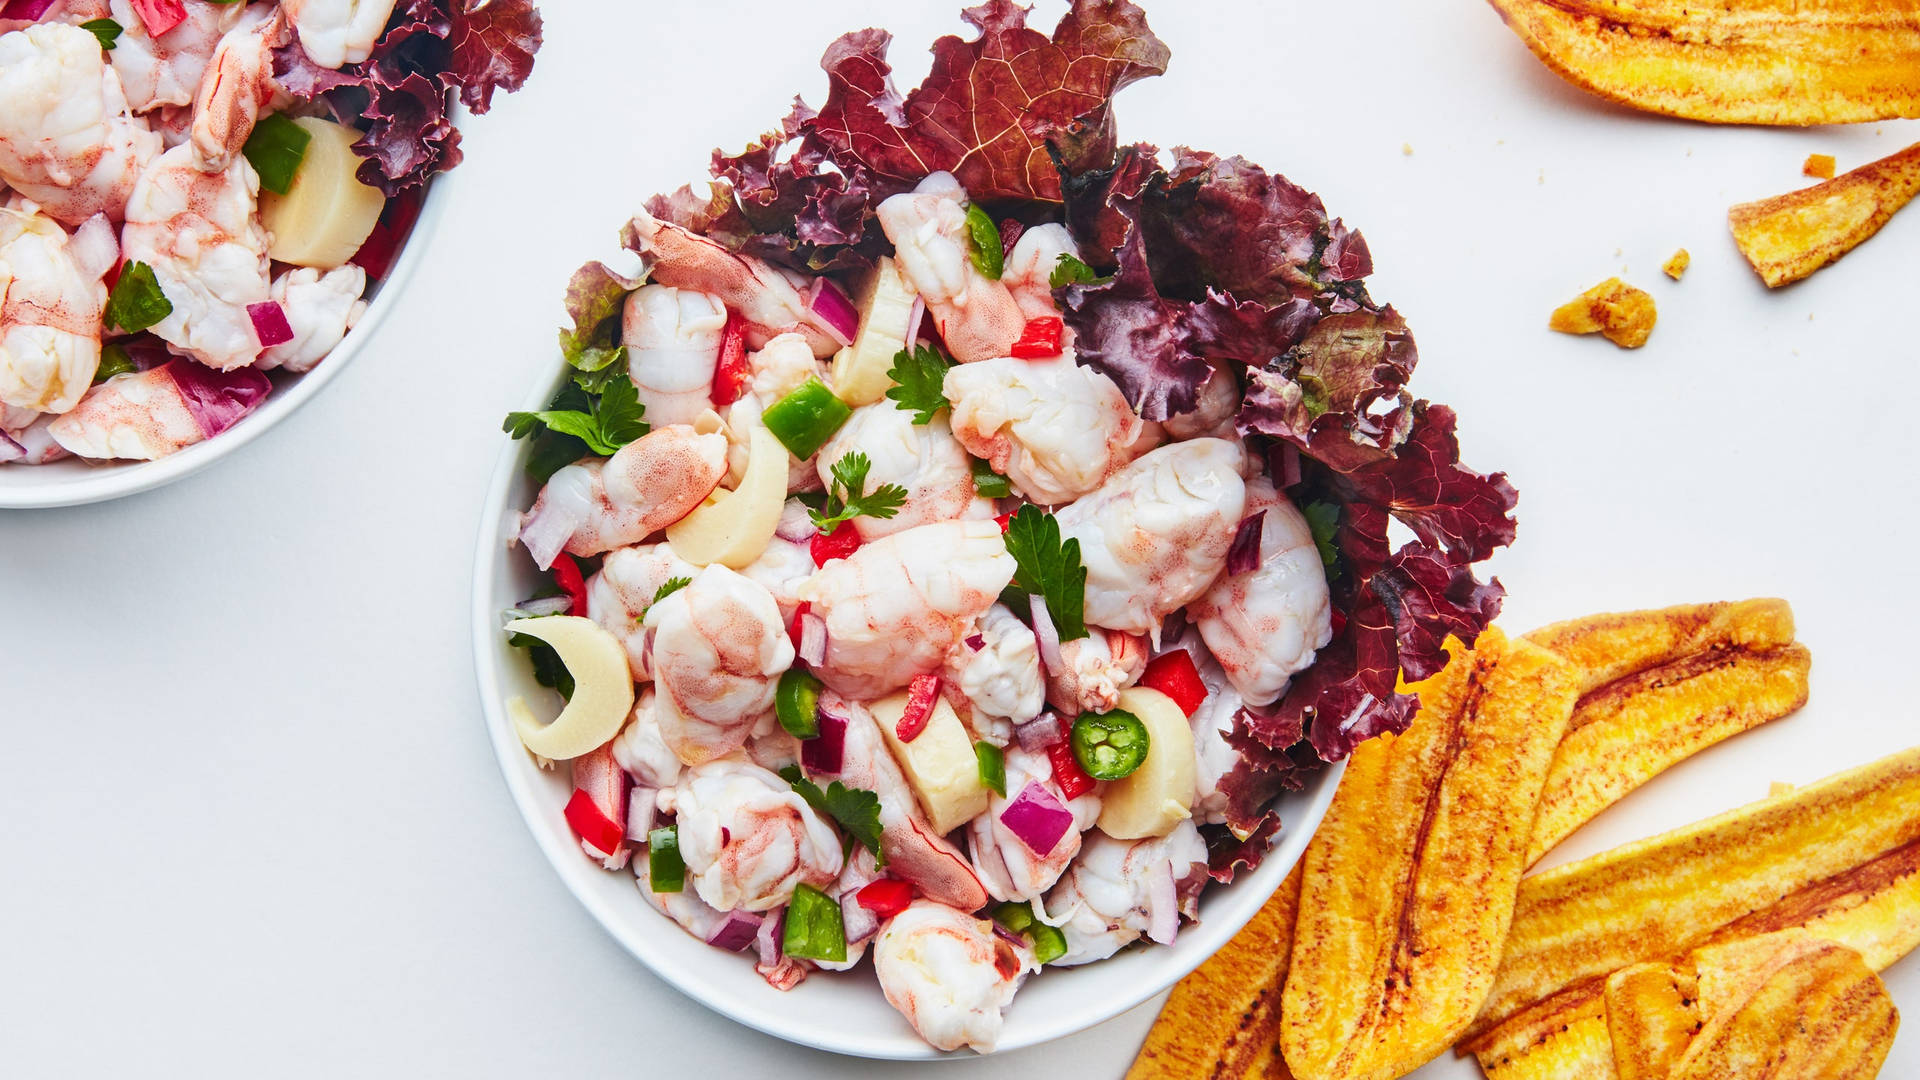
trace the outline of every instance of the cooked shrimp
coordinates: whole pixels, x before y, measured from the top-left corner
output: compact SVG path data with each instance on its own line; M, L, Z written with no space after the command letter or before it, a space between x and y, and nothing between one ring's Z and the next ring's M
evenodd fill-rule
M1096 489L1110 476L1152 446L1143 440L1149 429L1127 403L1117 385L1104 374L1078 364L1070 352L1054 359L1036 361L1004 357L949 368L943 392L952 404L951 431L968 452L989 462L1024 498L1046 505L1065 504Z
M0 207L0 404L44 412L61 413L71 410L91 384L101 354L101 320L108 290L101 279L117 258L118 247L113 228L102 214L93 217L71 236L49 217L33 211Z
M216 47L194 96L191 138L201 169L210 172L223 172L233 158L240 154L264 108L272 101L277 89L272 51L291 38L284 15L276 4L248 6L234 26L225 33Z
M1081 834L1093 825L1101 810L1101 799L1095 790L1069 801L1053 781L1050 761L1044 754L1013 747L1007 750L1004 757L1006 795L992 794L987 812L972 819L966 827L972 862L988 892L998 901L1028 901L1039 897L1056 883L1081 849ZM1013 798L1017 798L1030 782L1039 784L1073 813L1073 823L1048 852L1035 851L1000 819Z
M985 906L990 896L961 852L934 830L919 807L913 788L886 744L878 723L865 706L829 691L820 696L821 709L846 721L842 769L836 777L847 785L874 792L878 798L882 848L890 872L916 886L923 896L970 911Z
M280 7L292 22L302 48L315 64L331 69L366 60L383 32L396 4L394 0L280 0Z
M826 622L827 638L825 661L816 672L828 685L867 701L906 685L916 675L939 669L948 653L1011 580L1015 566L996 523L988 519L924 525L885 537L859 548L849 558L831 560L795 591Z
M1077 538L1088 573L1084 616L1089 624L1141 634L1156 633L1162 618L1199 596L1221 572L1245 503L1245 485L1239 473L1243 452L1239 444L1214 438L1171 444L1148 453L1111 477L1099 490L1061 509L1056 515L1062 538Z
M713 293L744 320L748 345L758 348L780 333L795 332L804 336L816 357L830 357L841 345L811 308L792 280L763 260L731 252L717 242L673 224L659 221L643 210L631 221L627 234L628 245L650 261L651 279L660 284Z
M1285 692L1292 675L1312 665L1316 651L1332 640L1331 607L1324 565L1306 519L1266 476L1258 476L1247 483L1246 514L1263 514L1258 566L1239 575L1224 574L1190 605L1189 611L1210 651L1247 704L1268 706Z
M311 268L294 268L283 273L271 283L269 296L280 304L294 335L291 340L264 350L255 365L263 369L279 368L292 372L306 372L331 353L367 309L362 297L366 280L365 271L357 265L348 264L326 272Z
M123 29L108 57L121 81L127 101L134 113L146 113L165 106L190 106L222 36L237 24L246 9L246 4L193 3L184 5L184 21L155 39L128 0L108 0L109 14Z
M888 197L875 210L883 230L895 248L895 261L924 301L949 352L963 364L1005 356L1024 331L1026 317L1005 283L984 276L970 258L966 192L951 174L937 171L921 181L914 191Z
M1208 879L1207 846L1191 820L1182 822L1167 836L1130 842L1114 839L1098 831L1089 836L1061 882L1046 896L1041 918L1063 931L1068 952L1052 964L1075 965L1104 959L1143 936L1162 944L1170 944L1176 937L1180 916L1197 917L1197 897Z
M930 900L918 900L887 922L880 932L874 950L875 971L886 999L924 1040L939 1050L954 1050L966 1045L984 1054L995 1049L1005 1012L1027 971L1037 968L1030 955L994 933L991 922Z
M97 459L157 459L204 440L205 436L174 380L163 366L143 372L118 375L90 388L73 409L49 422L47 431L62 448L78 456Z
M1196 761L1196 797L1191 807L1192 819L1196 824L1222 824L1227 822L1231 799L1221 786L1227 775L1243 764L1242 755L1227 740L1245 703L1206 647L1197 630L1190 626L1173 647L1187 650L1208 694L1189 718L1194 738Z
M702 292L649 283L630 294L625 302L621 338L626 348L629 373L646 410L646 419L655 426L690 424L711 405L711 389L728 316L718 297Z
M746 394L728 407L726 420L729 443L728 482L736 486L748 465L753 429L764 427L763 412L812 377L827 378L826 369L814 356L805 338L797 333L779 334L747 356L751 376ZM793 492L819 490L821 482L815 473L814 457L803 460L789 454L788 490Z
M1005 606L995 603L981 618L976 632L963 641L947 659L948 680L959 689L972 705L977 728L984 728L981 717L1023 722L1037 716L1045 703L1037 641L1033 631ZM982 731L982 737L991 737L991 733Z
M700 571L687 586L652 604L643 621L651 637L651 668L659 695L660 726L667 744L683 762L694 766L740 749L757 722L772 708L777 679L793 662L795 653L774 600L764 587L716 563Z
M0 179L60 223L74 227L98 213L120 221L143 172L161 152L161 139L131 115L117 74L105 63L98 39L90 31L55 21L0 36Z
M1060 643L1061 669L1047 672L1047 698L1054 706L1070 717L1088 711L1103 712L1116 708L1120 691L1132 686L1144 672L1147 659L1147 640L1139 635L1089 626L1088 637Z
M1061 316L1054 299L1050 280L1062 255L1079 259L1079 250L1066 226L1054 222L1026 228L1005 260L1002 282L1012 294L1027 320Z
M703 901L718 911L766 911L785 905L801 882L822 888L835 880L843 868L840 838L782 778L743 759L727 758L694 766L672 787L661 792L661 809L676 814L680 854L685 862L688 880Z
M588 617L622 643L628 658L630 670L636 682L652 681L651 662L646 646L647 635L641 620L661 588L674 578L692 578L700 569L680 558L665 542L616 548L605 555L599 571L586 580Z
M859 407L817 454L817 470L822 484L830 483L832 466L850 453L865 453L872 464L867 479L867 492L891 483L906 489L906 499L893 517L884 519L861 514L851 524L864 540L873 540L924 524L961 519L994 517L993 502L976 495L969 459L941 415L926 424L913 423L913 414L898 408L892 400Z
M268 237L256 214L258 176L244 157L236 155L223 171L207 172L198 167L192 147L182 146L166 151L142 173L126 208L127 221L122 235L125 259L148 264L173 310L151 330L189 356L221 371L251 365L262 351L247 307L270 299Z
M789 541L776 534L758 557L741 570L742 574L767 589L774 598L784 620L791 620L801 602L797 594L798 586L816 570L809 547L806 543ZM796 500L791 500L782 508L787 522L797 521L806 522L806 507ZM784 522L780 528L785 529L789 526Z
M562 468L549 479L524 520L519 536L538 565L547 569L561 549L584 557L642 541L694 510L714 489L725 471L725 437L716 432L700 433L685 424L656 428L623 448L607 461L590 460Z
M646 687L638 696L628 722L610 745L613 760L639 785L657 790L671 787L680 780L684 766L666 743L661 727L655 691Z
M1162 423L1166 435L1173 439L1180 440L1202 437L1236 438L1235 421L1242 398L1242 391L1234 375L1222 365L1209 362L1210 373L1201 384L1198 403L1192 411L1170 417Z

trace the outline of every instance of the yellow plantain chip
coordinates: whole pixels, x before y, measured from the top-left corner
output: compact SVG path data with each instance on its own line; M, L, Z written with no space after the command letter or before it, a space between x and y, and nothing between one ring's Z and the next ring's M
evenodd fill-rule
M1798 710L1808 699L1809 652L1797 644L1760 652L1738 645L1696 653L1602 685L1583 696L1553 761L1534 822L1528 859L1529 865L1608 806L1669 767L1729 737Z
M1264 1075L1274 1080L1290 1080L1276 1052L1281 988L1290 960L1302 872L1298 865L1252 920L1226 946L1173 988L1125 1080L1171 1080L1175 1078L1235 1078Z
M1407 732L1366 742L1353 753L1337 793L1303 860L1301 899L1290 966L1282 999L1280 1046L1286 1063L1300 1080L1355 1080L1401 1076L1445 1050L1471 1021L1494 978L1528 844L1533 809L1551 758L1572 713L1579 674L1572 664L1546 649L1489 630L1471 653L1450 642L1451 661L1438 675L1409 689L1421 696L1421 709Z
M1662 266L1663 272L1670 278L1676 281L1680 280L1690 266L1691 260L1690 252L1684 248L1679 248Z
M1580 666L1583 673L1581 689L1583 695L1624 677L1710 650L1735 649L1766 651L1792 644L1795 635L1791 607L1780 599L1755 599L1743 601L1684 605L1662 609L1596 615L1554 623L1525 635L1526 639L1565 656Z
M1733 924L1737 937L1784 928L1795 914L1808 922L1825 915L1794 906L1794 894L1828 887L1866 900L1900 891L1897 882L1913 872L1888 863L1893 881L1848 884L1847 875L1920 840L1920 747L1707 820L1533 876L1521 885L1498 977L1471 1031L1466 1049L1498 1058L1528 1044L1543 1015L1597 998L1606 976L1629 965L1678 956ZM1867 920L1862 932L1898 934L1901 929Z
M1841 945L1806 937L1754 943L1746 964L1723 974L1725 1001L1712 1003L1706 996L1706 958L1702 958L1702 1004L1707 1018L1670 1074L1673 1080L1713 1080L1764 1076L1772 1080L1870 1080L1878 1074L1898 1028L1898 1014L1882 982L1858 953Z
M1599 333L1621 348L1639 348L1647 342L1657 321L1656 305L1650 294L1615 277L1599 284L1555 310L1550 317L1549 328L1557 332L1575 335Z
M1920 5L1913 0L1825 0L1815 6L1790 0L1745 0L1708 5L1678 0L1490 0L1494 8L1540 60L1566 80L1605 99L1647 111L1708 122L1795 125L1846 123L1920 116Z
M1631 966L1609 976L1604 990L1604 1005L1611 1042L1613 1071L1620 1080L1666 1080L1674 1065L1686 1051L1700 1023L1693 982L1686 972L1666 964L1652 963Z
M1900 152L1827 181L1775 197L1734 206L1728 217L1737 246L1766 284L1772 288L1798 281L1835 261L1879 231L1894 214L1920 194L1920 143Z

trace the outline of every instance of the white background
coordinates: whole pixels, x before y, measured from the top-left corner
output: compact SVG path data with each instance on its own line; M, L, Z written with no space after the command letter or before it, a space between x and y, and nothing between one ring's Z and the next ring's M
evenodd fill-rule
M617 948L561 889L516 817L481 730L465 623L476 516L507 412L550 370L560 288L574 265L614 250L616 228L645 195L703 175L710 146L735 147L778 120L796 90L818 103L824 86L815 58L838 30L878 23L894 29L902 74L917 82L933 35L960 29L948 1L663 4L554 0L534 81L471 126L445 220L408 299L365 355L312 405L234 459L168 489L107 505L0 518L0 1053L0 1075L342 1076L903 1075L915 1067L855 1062L774 1042L677 995ZM1791 598L1816 661L1811 707L1670 772L1568 842L1562 856L1593 852L1879 756L1913 740L1911 612L1920 608L1912 408L1920 383L1912 318L1920 269L1920 209L1812 281L1770 295L1737 257L1723 223L1729 204L1795 187L1807 152L1833 152L1846 169L1920 139L1917 123L1803 131L1722 129L1640 116L1597 103L1557 82L1476 0L1159 2L1151 21L1175 52L1170 73L1121 96L1124 137L1243 153L1311 187L1368 236L1379 267L1372 289L1409 317L1424 358L1414 389L1459 408L1470 463L1508 470L1521 491L1519 544L1498 560L1512 630L1591 611L1766 594ZM1616 272L1654 292L1662 321L1638 353L1544 331L1551 307ZM1068 1041L993 1061L937 1066L942 1075L1119 1076L1158 1004ZM1888 972L1896 1000L1920 1006L1920 964ZM1920 1036L1907 1035L1884 1075L1920 1074ZM1656 268L1683 244L1695 263L1680 285ZM1473 1076L1468 1064L1445 1061L1422 1078Z

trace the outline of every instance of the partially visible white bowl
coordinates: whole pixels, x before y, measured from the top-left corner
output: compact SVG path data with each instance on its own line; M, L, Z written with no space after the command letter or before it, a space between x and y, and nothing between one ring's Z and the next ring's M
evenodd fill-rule
M536 684L523 654L505 644L500 614L532 593L540 579L529 558L508 547L507 515L530 504L536 489L524 472L525 443L512 443L502 451L485 503L476 558L472 615L476 667L487 730L512 797L539 846L570 891L618 942L663 980L716 1012L781 1039L843 1054L886 1059L929 1059L947 1056L923 1043L884 999L867 965L843 974L817 973L789 993L774 990L756 974L746 956L730 955L703 944L656 911L639 895L633 873L605 871L586 857L562 816L571 789L566 768L541 771L521 744L503 708L508 697L553 695ZM1261 866L1228 886L1212 885L1202 897L1200 922L1182 932L1173 946L1132 948L1098 964L1045 971L1027 981L1009 1009L998 1050L1015 1050L1074 1034L1116 1016L1174 984L1223 946L1260 908L1295 864L1328 807L1344 765L1325 770L1309 787L1280 799L1283 833ZM543 380L523 408L541 410L561 387L565 374Z
M157 488L199 471L248 444L318 394L365 347L389 312L399 303L409 280L423 258L424 239L437 228L442 212L444 176L427 183L419 213L386 277L375 285L367 311L337 347L309 372L288 378L277 376L268 400L223 433L157 460L90 463L72 458L40 466L0 465L0 509L50 508L110 500Z

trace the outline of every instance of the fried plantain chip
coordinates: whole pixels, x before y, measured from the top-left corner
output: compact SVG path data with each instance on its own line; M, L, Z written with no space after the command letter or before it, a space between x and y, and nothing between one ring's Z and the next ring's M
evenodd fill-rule
M1898 1026L1898 1014L1881 980L1856 951L1837 944L1803 936L1769 935L1769 939L1752 942L1738 965L1716 974L1725 1000L1717 1001L1708 992L1710 960L1699 956L1702 1013L1707 1017L1670 1074L1673 1080L1709 1080L1764 1075L1774 1080L1873 1080L1884 1062Z
M1736 244L1765 283L1772 288L1798 281L1835 261L1879 231L1894 214L1920 194L1920 143L1831 180L1779 196L1734 206L1728 216Z
M1604 991L1604 1004L1611 1045L1613 1073L1621 1080L1666 1080L1675 1064L1686 1051L1700 1023L1694 980L1687 971L1664 964L1651 963L1631 966L1609 976Z
M1639 348L1647 342L1657 321L1656 305L1650 294L1615 277L1599 284L1555 310L1550 317L1549 328L1557 332L1575 335L1600 333L1620 348Z
M1536 816L1528 858L1530 865L1599 812L1672 765L1731 736L1799 710L1808 699L1809 652L1799 644L1763 651L1736 645L1697 653L1598 686L1583 697L1551 766Z
M1605 977L1634 963L1661 960L1717 940L1716 931L1738 937L1830 920L1856 933L1900 938L1912 918L1858 911L1891 897L1912 898L1907 848L1920 840L1920 747L1758 803L1531 877L1522 883L1499 974L1464 1048L1495 1060L1535 1044L1555 1013L1570 1015L1598 1000ZM1876 948L1912 948L1907 942L1858 948L1871 959Z
M1733 649L1764 651L1790 645L1795 635L1791 607L1781 599L1756 599L1741 601L1683 605L1660 609L1596 615L1550 624L1525 635L1526 639L1563 655L1583 668L1582 693L1587 694L1624 677L1710 650Z
M1647 111L1708 122L1795 125L1845 123L1920 116L1920 7L1911 0L1827 0L1815 6L1788 0L1743 0L1737 3L1697 4L1682 0L1490 0L1494 8L1540 60L1566 80L1605 99Z
M1450 641L1450 662L1438 675L1409 689L1421 695L1422 709L1406 732L1369 741L1355 751L1330 808L1304 857L1302 890L1291 963L1282 1000L1280 1043L1285 1062L1301 1080L1399 1077L1445 1050L1472 1019L1494 976L1527 849L1533 806L1577 697L1579 673L1573 664L1546 649L1489 630L1471 653Z
M1662 270L1671 280L1679 281L1690 266L1691 260L1690 252L1685 248L1679 248L1662 266Z

